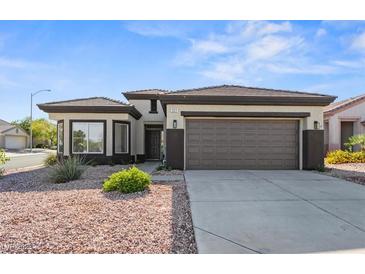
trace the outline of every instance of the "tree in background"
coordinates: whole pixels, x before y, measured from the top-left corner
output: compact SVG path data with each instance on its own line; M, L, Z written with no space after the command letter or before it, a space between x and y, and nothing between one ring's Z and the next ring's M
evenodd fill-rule
M30 131L30 119L31 118L27 117L21 120L16 120L11 122L11 124L19 127L26 131L29 135Z
M51 147L56 145L57 143L57 127L44 118L40 118L42 119L37 119L32 121L33 141L33 146L36 147ZM13 121L12 124L18 126L24 130L29 134L30 132L30 117L29 119L28 117L21 120Z

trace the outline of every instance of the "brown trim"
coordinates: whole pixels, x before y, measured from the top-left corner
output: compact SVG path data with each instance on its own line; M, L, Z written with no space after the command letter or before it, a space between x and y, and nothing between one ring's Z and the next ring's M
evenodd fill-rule
M286 118L300 118L309 117L311 113L307 112L227 112L207 111L181 111L181 115L187 117L265 117Z
M64 154L64 146L65 148L64 137L65 129L64 124L64 120L58 120L57 123L57 154ZM58 136L59 138L59 132L58 128L59 124L63 123L61 124L63 124L63 134L62 138L63 146L63 151L61 152L59 152L59 141Z
M95 157L106 157L106 152L107 148L106 143L106 134L107 130L106 126L107 126L106 120L82 120L79 119L75 120L69 120L69 154L72 155L78 155L85 156L89 155ZM72 130L73 130L72 126L73 122L94 122L103 123L103 136L104 140L103 145L103 153L81 153L73 154L72 151L72 145L73 147L72 138Z
M112 123L112 145L113 155L123 155L127 154L130 155L131 147L131 124L129 121L117 120L113 120ZM115 124L118 124L116 123L123 124L127 124L128 126L128 151L125 153L119 153L115 152Z
M38 104L37 106L42 110L48 113L125 113L129 114L133 117L138 120L142 117L142 114L133 106L122 106L124 105L116 106L113 105L109 106L58 106L43 104Z
M303 97L295 96L238 96L227 96L189 95L179 95L165 94L160 96L160 100L164 105L169 104L197 104L228 105L286 105L309 106L327 106L337 98L332 96L315 97L301 96Z
M122 93L126 99L130 100L131 99L141 99L148 100L155 99L159 99L160 94L141 94L129 92L124 92L126 93Z
M324 130L303 130L303 168L308 170L322 168L324 164Z
M171 166L172 168L184 170L184 159L185 158L184 153L184 129L167 129L166 132L166 158L168 166Z

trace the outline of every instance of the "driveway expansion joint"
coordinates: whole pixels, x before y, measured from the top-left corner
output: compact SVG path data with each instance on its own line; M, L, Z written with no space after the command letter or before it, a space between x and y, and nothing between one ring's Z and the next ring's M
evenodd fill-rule
M246 246L242 244L236 242L224 237L214 233L201 228L193 225L194 229L198 229L204 232L219 238L234 244L239 246L243 248L251 251L257 254L261 254L263 253L259 251Z

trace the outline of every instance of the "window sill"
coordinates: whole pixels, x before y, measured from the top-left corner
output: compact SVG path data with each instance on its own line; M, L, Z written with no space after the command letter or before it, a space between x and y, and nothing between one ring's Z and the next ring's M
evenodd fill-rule
M150 114L158 114L158 112L156 111L149 111Z

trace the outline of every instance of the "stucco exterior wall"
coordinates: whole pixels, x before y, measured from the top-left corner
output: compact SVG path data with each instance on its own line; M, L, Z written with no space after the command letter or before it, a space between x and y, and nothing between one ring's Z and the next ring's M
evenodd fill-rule
M173 120L177 120L177 128L184 129L185 127L185 120L183 116L181 116L181 111L221 111L244 112L309 112L310 116L306 118L301 119L302 126L302 130L309 129L314 129L314 121L318 121L320 124L320 129L323 129L323 107L317 106L263 106L247 105L248 106L233 105L176 105L172 104L167 106L167 110L166 129L173 129Z
M165 130L165 115L162 108L161 104L159 100L157 102L157 113L150 113L150 100L135 99L133 100L129 100L129 103L135 106L136 108L142 115L140 119L136 121L135 131L136 140L135 138L136 144L136 153L141 155L145 154L145 141L144 126L148 124L162 124Z
M128 114L122 113L85 113L49 113L49 119L57 121L60 120L64 120L64 156L69 156L70 148L70 142L69 144L70 136L70 120L106 120L106 156L113 156L113 120L129 121L131 125L130 124L131 137L130 144L131 142L130 152L131 156L136 154L136 131L135 133L136 122L135 118L134 118Z
M328 149L332 150L341 149L341 121L354 121L354 135L361 134L365 134L365 127L360 122L365 120L365 102L363 102L338 112L331 116L325 116L325 120L328 121L328 133L324 133L328 136Z

